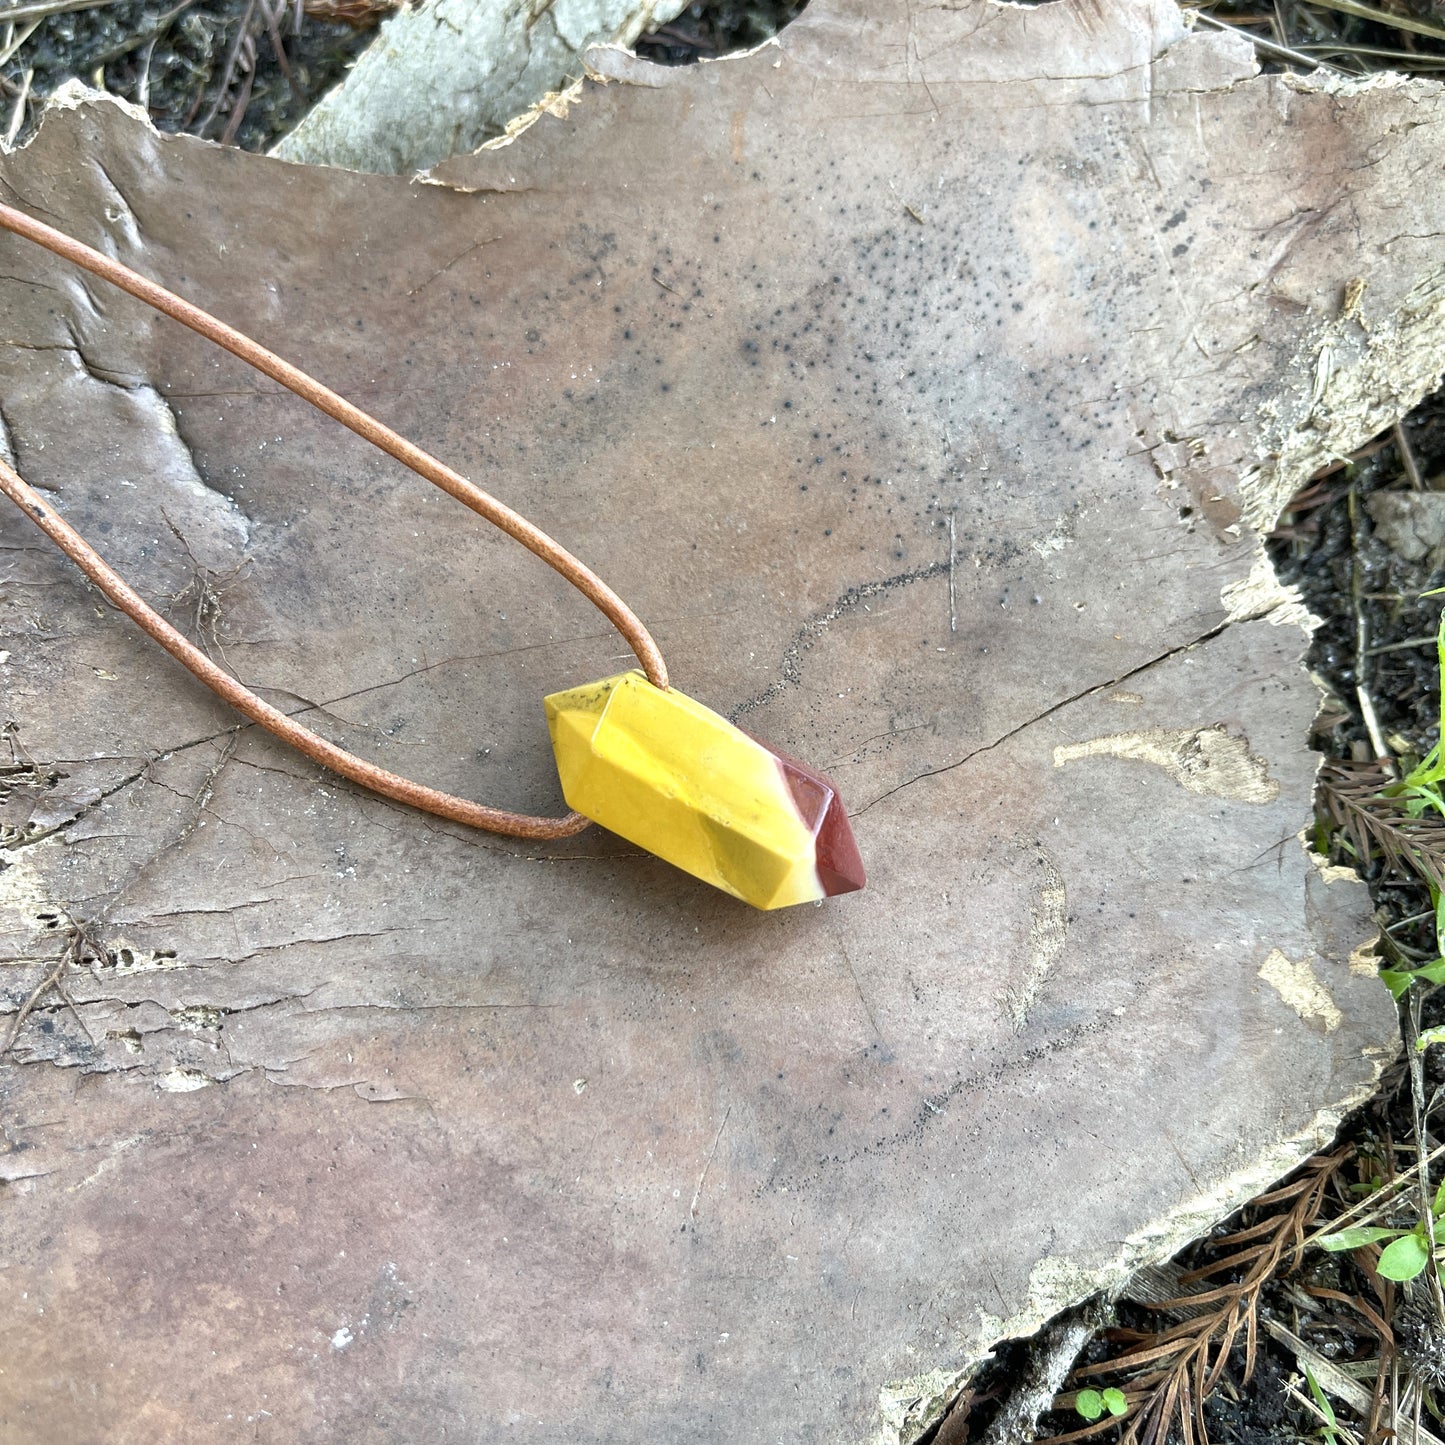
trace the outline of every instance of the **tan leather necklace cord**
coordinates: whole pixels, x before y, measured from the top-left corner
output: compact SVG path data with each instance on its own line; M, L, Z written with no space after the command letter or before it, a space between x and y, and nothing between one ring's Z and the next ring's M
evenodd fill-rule
M652 637L630 608L590 570L535 525L403 437L249 337L113 259L1 202L0 227L34 242L125 291L236 355L463 503L544 560L604 613L628 642L650 680L660 688L668 688L667 668ZM297 723L231 677L147 605L14 469L0 461L0 489L25 512L109 599L199 679L239 711L324 766L388 798L455 821L503 835L538 840L571 836L590 824L576 812L559 819L535 817L487 807L410 781L349 754Z

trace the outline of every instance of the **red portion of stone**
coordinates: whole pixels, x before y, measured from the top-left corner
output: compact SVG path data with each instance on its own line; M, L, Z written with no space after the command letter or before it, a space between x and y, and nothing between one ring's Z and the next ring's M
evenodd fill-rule
M861 890L867 882L862 860L840 796L830 778L760 739L754 739L777 758L802 821L813 834L815 842L815 864L820 884L826 897Z

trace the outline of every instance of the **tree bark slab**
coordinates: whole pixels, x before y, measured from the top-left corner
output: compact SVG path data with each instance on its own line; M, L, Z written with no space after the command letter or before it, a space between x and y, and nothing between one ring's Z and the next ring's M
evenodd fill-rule
M1394 1012L1362 949L1373 933L1365 890L1303 851L1314 769L1300 611L1263 562L1257 531L1324 454L1348 450L1429 389L1442 364L1441 195L1441 88L1393 81L1344 88L1263 76L1231 40L1187 35L1170 5L910 8L817 4L774 48L678 74L599 54L582 102L498 151L446 163L428 185L300 167L155 134L112 102L70 103L0 173L17 202L206 302L518 506L600 570L656 629L680 686L838 781L871 876L867 891L761 916L600 834L541 849L468 833L363 796L247 730L104 607L19 516L2 517L5 712L35 769L13 771L0 899L4 995L18 1009L58 954L67 916L88 923L113 955L31 1015L2 1071L6 1349L0 1429L30 1440L680 1440L915 1440L987 1346L1171 1249L1323 1142L1393 1051ZM0 414L19 468L150 597L161 599L245 679L387 767L510 808L558 805L540 698L622 666L621 643L534 560L227 357L8 238L0 247Z

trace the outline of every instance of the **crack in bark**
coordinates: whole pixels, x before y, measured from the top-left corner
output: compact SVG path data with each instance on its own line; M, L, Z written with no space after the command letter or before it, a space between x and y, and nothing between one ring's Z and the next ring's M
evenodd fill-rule
M801 685L803 656L822 639L832 623L846 616L869 599L912 584L948 574L953 564L953 558L946 558L906 572L849 588L828 609L805 622L785 648L780 664L780 676L757 694L734 707L728 715L728 720L736 724L738 719L770 702L789 688Z
M76 995L75 1002L78 1008L103 1008L111 1004L127 1010L148 1006L158 1008L171 1016L173 1022L148 1031L147 1037L174 1032L184 1033L207 1032L209 1027L192 1028L174 1021L178 1011L193 1010L213 1012L222 1020L299 1000L306 1000L328 984L321 983L305 991L278 995L239 1005L222 1005L202 1002L182 1005L148 996L129 998L114 993L102 993L91 996ZM30 1012L31 1018L68 1012L67 1004L62 1003L36 1005ZM0 1011L0 1019L13 1016L15 1010ZM319 1013L329 1011L325 1008L306 1011ZM102 970L99 976L103 982L107 971Z
M981 755L999 748L1029 728L1087 697L1116 687L1170 660L1223 634L1234 623L1226 621L1187 642L1177 645L1113 678L1090 685L1050 705L1035 715L1012 727L996 738L973 749L960 758L920 773L898 784L871 800L849 816L855 819L888 798L918 782L945 774L965 765Z
M148 1030L144 1037L155 1037L174 1033L182 1035L222 1031L226 1019L299 1002L305 1015L316 1016L372 1012L411 1014L464 1012L551 1011L570 1007L569 1003L460 1001L440 1003L387 1003L376 999L305 1007L304 1001L334 984L335 980L326 980L305 991L281 995L234 1006L205 1003L179 1005L151 997L126 998L113 994L100 994L89 997L75 996L75 1006L82 1009L97 1009L112 1005L128 1010L148 1006L159 1008L172 1017L173 1022ZM207 1025L191 1026L175 1021L176 1012L186 1010L214 1012L222 1022L214 1028ZM70 1012L69 1006L63 1002L34 1006L28 1016L35 1018ZM0 1020L14 1016L15 1010L0 1010ZM256 955L248 953L234 962L243 964ZM40 1055L21 1062L53 1061Z
M68 342L40 343L12 339L9 344L19 350L35 352L58 352L74 356L81 370L92 380L104 386L129 393L153 390L142 378L124 377L122 373L108 371L88 357L69 318L61 317L62 323L69 338Z
M136 772L129 774L99 794L92 802L82 805L73 817L34 834L22 837L0 845L0 852L18 852L70 828L87 817L107 800L142 778L152 764L148 760L146 765Z

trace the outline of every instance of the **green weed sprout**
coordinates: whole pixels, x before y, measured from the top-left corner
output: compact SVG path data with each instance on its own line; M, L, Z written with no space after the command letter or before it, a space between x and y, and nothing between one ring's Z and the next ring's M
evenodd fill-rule
M1440 692L1440 732L1437 741L1425 758L1402 779L1384 790L1386 795L1402 799L1408 815L1415 819L1432 810L1445 818L1445 797L1440 788L1445 779L1445 752L1441 749L1445 740L1445 612L1442 613L1437 633L1437 657L1440 663L1442 684ZM1436 595L1441 589L1427 593L1422 596Z
M1409 1229L1374 1226L1352 1226L1322 1237L1318 1243L1328 1252L1342 1252L1388 1241L1375 1267L1383 1278L1399 1281L1411 1280L1423 1273L1430 1260L1429 1229L1426 1220L1422 1219ZM1445 1223L1445 1180L1434 1195L1431 1211L1437 1227ZM1436 1269L1445 1283L1445 1277L1437 1260Z
M1445 818L1445 795L1441 792L1445 777L1445 611L1441 612L1436 641L1441 683L1439 690L1440 727L1436 743L1425 757L1400 780L1384 789L1384 795L1401 799L1409 816L1417 819L1430 810ZM1445 898L1432 884L1430 893L1436 919L1437 958L1424 966L1411 970L1382 970L1381 977L1398 1003L1415 981L1433 984L1445 983ZM1445 1030L1431 1028L1420 1035L1416 1046L1422 1050L1434 1042L1445 1042ZM1439 595L1443 589L1435 589L1421 596Z
M1433 885L1429 885L1431 901L1435 916L1435 937L1437 958L1417 968L1407 970L1382 969L1379 976L1398 1003L1416 982L1434 985L1445 983L1445 895ZM1420 1032L1415 1043L1416 1050L1422 1052L1433 1044L1445 1043L1445 1026L1438 1025Z
M1128 1406L1124 1393L1119 1389L1111 1387L1101 1391L1089 1389L1078 1392L1075 1401L1075 1407L1080 1416L1091 1423L1100 1419L1106 1411L1113 1417L1121 1417L1126 1414Z
M1331 1403L1321 1388L1308 1366L1303 1366L1305 1378L1311 1395L1325 1423L1321 1426L1320 1435L1327 1445L1340 1445L1346 1438L1338 1426L1338 1422Z
M1438 958L1417 968L1408 970L1381 969L1380 977L1397 1002L1407 993L1412 983L1445 984L1445 896L1432 886L1430 892L1436 919L1436 941ZM1421 1034L1420 1046L1425 1047L1426 1034Z

